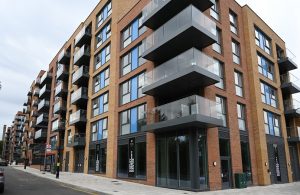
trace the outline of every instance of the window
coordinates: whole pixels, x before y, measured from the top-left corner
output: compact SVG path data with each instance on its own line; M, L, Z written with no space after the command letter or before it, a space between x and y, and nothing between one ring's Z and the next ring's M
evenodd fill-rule
M242 97L243 97L243 77L241 73L235 71L234 73L235 83L236 95Z
M279 116L267 111L263 111L264 113L264 119L265 129L265 133L271 135L280 136L280 118Z
M141 127L146 124L146 105L144 104L139 106L138 106L122 112L120 114L120 134L123 135L129 134L131 133L135 133L141 130Z
M222 52L222 38L221 31L218 27L217 29L217 34L216 32L217 38L217 42L212 45L213 50L216 51L216 52L221 54Z
M264 57L263 56L258 54L258 67L259 73L266 77L267 78L271 79L269 80L274 80L274 64L273 64Z
M108 68L106 69L101 72L96 76L93 79L93 92L96 93L101 89L102 89L109 85L109 79L110 69Z
M127 28L122 31L122 36L121 34L122 40L122 48L124 48L128 46L129 44L135 40L146 31L146 27L142 25L142 22L143 16L141 15L130 24Z
M99 48L111 35L111 22L110 22L105 26L104 26L100 32L96 35L96 48Z
M57 146L57 136L54 136L50 138L50 143L52 151L53 150L55 150Z
M252 179L251 164L250 152L249 147L249 143L247 142L241 142L241 150L242 162L243 172L246 176L246 182L247 180L248 184L250 184L252 183Z
M127 74L138 67L145 63L146 61L143 57L142 59L143 50L144 48L142 43L140 44L134 48L128 53L121 58L121 76L123 76Z
M233 62L237 64L240 64L240 47L239 43L238 43L234 41L232 41L232 48L233 58Z
M96 70L110 60L110 45L107 45L106 47L101 50L97 55L96 53L95 60L95 70Z
M108 93L106 93L93 100L92 107L93 105L92 110L93 110L92 115L94 117L103 113L104 113L108 111Z
M264 33L257 29L255 29L255 37L256 45L258 46L262 49L267 53L270 55L271 53L271 49L270 45L271 41Z
M235 33L233 34L238 34L238 27L237 20L237 16L234 12L230 11L229 14L230 24L230 28L231 32Z
M216 96L216 105L217 117L223 121L223 126L226 127L227 127L227 114L226 103L226 99L222 97Z
M104 6L104 7L97 16L97 28L101 26L106 19L111 15L112 11L112 4L110 1L109 3Z
M100 140L105 139L107 138L107 134L108 124L107 125L108 120L109 119L105 118L103 119L102 119L93 123L92 125L91 138L92 141L96 141Z
M261 83L261 94L262 102L276 108L277 106L277 93L276 89L275 89L272 87L262 82Z
M217 67L218 76L220 77L220 82L215 84L216 87L223 89L225 89L224 76L224 64L221 62L217 60L218 64L216 67Z
M237 110L238 122L239 130L245 131L246 129L246 123L245 110L245 106L241 104L238 103L237 106Z
M210 10L210 14L214 19L219 20L219 2L220 1L216 0L215 1L213 5Z
M142 94L142 89L144 85L145 81L145 73L142 73L137 76L134 77L122 84L121 83L120 92L121 99L120 100L122 105L128 103L144 96L143 92Z

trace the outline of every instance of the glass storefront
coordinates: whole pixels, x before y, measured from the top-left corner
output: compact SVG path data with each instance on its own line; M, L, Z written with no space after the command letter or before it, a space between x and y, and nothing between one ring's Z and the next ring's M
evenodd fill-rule
M241 142L241 153L242 157L243 173L245 173L246 174L248 185L252 183L251 165L250 153L249 148L249 143L247 142Z
M94 174L94 173L98 173L105 174L106 172L106 166L107 148L103 146L105 145L97 144L92 144L94 145L90 145L89 155L88 168L88 172Z

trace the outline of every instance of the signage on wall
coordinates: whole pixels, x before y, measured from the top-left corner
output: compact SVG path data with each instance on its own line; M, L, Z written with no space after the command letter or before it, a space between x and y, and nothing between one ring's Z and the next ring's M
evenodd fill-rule
M100 172L100 159L99 161L100 157L100 144L97 144L96 147L96 161L95 166L96 164L95 170L96 172Z
M128 161L128 177L135 177L135 138L130 138L129 140L129 144Z

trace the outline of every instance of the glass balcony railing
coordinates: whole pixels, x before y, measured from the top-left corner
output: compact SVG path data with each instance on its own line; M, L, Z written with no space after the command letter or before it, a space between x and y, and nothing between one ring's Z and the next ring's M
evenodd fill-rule
M154 108L149 114L148 112L148 123L151 124L180 118L193 115L201 115L218 119L216 109L216 102L214 102L205 98L204 98L200 96L195 95L185 98Z
M56 103L54 105L53 112L56 113L59 111L66 110L66 101L64 101L61 99Z
M151 71L146 74L145 86L150 85L154 83L179 73L185 69L190 67L195 66L202 68L212 73L217 74L217 61L208 56L196 49L193 48L189 50L170 60L157 67Z
M171 1L172 0L152 0L144 7L143 12L143 17L147 18L148 17L152 15L159 7L162 7Z
M62 64L58 64L58 67L56 75L57 75L57 79L61 79L63 75L67 75L68 73L67 67L66 66Z
M91 32L91 29L85 26L84 26L76 36L75 39L75 45L78 45L81 40L86 36L90 36Z
M86 137L85 134L77 134L73 136L69 136L68 139L68 143L67 143L69 147L84 146L85 144Z
M39 93L39 97L41 98L45 96L44 95L47 93L45 92L49 92L50 86L46 84L42 87L42 88Z
M286 73L288 74L281 75L281 83L282 85L290 83L294 83L293 84L300 88L300 79L294 75L290 73Z
M86 122L86 111L84 110L80 110L76 111L77 112L71 114L69 119L69 123L72 124L74 124L78 122Z
M285 100L284 103L284 107L286 111L291 110L295 110L299 109L299 113L300 111L300 103L297 99L291 98L292 99Z
M58 58L58 62L61 63L66 63L66 59L70 58L70 53L68 52L64 49L59 53Z
M43 114L40 115L37 119L37 124L41 124L41 123L49 121L48 120L48 114L43 113Z
M67 83L63 82L61 82L56 86L55 91L55 96L57 96L62 93L65 92L67 92Z
M52 74L48 72L45 72L41 78L40 81L40 82L42 85L44 81L48 78L48 79L51 78Z
M57 130L66 128L65 127L65 122L58 119L52 122L52 131L56 131Z
M35 88L33 92L34 97L35 96L38 96L40 92L40 89L39 88Z
M82 87L72 93L71 96L71 103L73 103L77 100L81 98L87 98L88 89L84 87Z
M82 77L85 75L88 75L89 73L89 67L87 66L81 66L80 68L76 70L74 74L72 76L72 82L73 84L77 81Z
M38 105L38 110L39 110L44 107L49 107L50 103L48 100L43 99Z
M178 33L178 29L182 29L186 24L191 24L191 22L205 29L209 32L216 36L216 25L213 21L203 14L203 13L193 6L189 6L182 11L177 15L163 25L146 38L144 46L145 51L155 46L160 44L169 38L177 34ZM160 3L164 3L163 1ZM156 3L155 5L152 6L156 6Z
M74 64L78 64L76 63L85 55L89 56L90 54L90 47L86 45L83 45L74 55Z
M41 129L35 132L35 139L43 138L47 137L47 131L45 129Z

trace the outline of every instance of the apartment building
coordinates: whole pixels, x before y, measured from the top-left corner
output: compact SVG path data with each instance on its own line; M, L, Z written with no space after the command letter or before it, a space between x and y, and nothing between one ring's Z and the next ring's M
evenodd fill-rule
M3 127L3 137L2 141L3 139L2 154L2 159L6 160L8 163L9 159L9 151L10 139L9 141L10 137L10 133L11 131L9 126L8 128L5 124Z
M288 57L285 42L247 5L241 6L233 0L216 1L206 0L191 0L187 1L171 0L164 1L152 0L135 0L119 1L101 0L85 21L81 23L50 63L48 70L40 72L36 80L31 86L28 96L26 116L25 156L31 164L41 163L45 149L45 143L51 144L51 151L47 152L47 163L61 162L61 171L81 172L163 187L198 191L223 189L235 187L235 173L245 173L248 185L266 185L300 180L299 108L292 96L300 90L297 77L293 80L289 71L296 69L297 65Z

